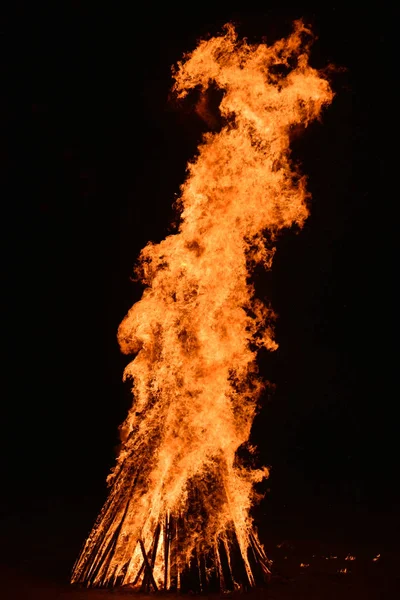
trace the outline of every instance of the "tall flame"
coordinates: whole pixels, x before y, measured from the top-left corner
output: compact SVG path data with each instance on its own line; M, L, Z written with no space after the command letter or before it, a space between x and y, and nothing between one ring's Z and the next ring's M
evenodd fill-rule
M134 403L121 429L122 448L108 481L112 490L74 568L72 581L98 585L122 584L184 589L187 578L197 570L198 587L203 590L213 578L222 588L255 585L259 573L269 574L269 562L253 528L250 511L255 499L254 484L268 476L268 470L245 467L236 452L248 442L258 399L263 386L257 375L256 358L258 348L277 349L272 330L273 312L256 298L248 277L257 262L270 266L274 250L265 246L265 231L272 240L278 231L293 224L302 225L307 216L305 181L290 164L289 147L291 127L317 119L323 106L331 101L333 95L326 80L308 64L310 33L301 22L295 22L294 33L270 46L239 40L232 24L225 25L224 34L203 42L174 69L174 92L181 99L194 87L204 94L211 84L224 92L219 108L222 124L219 131L206 134L188 171L179 200L181 215L178 231L158 244L149 243L140 254L137 275L146 286L142 299L133 306L119 327L118 338L123 353L136 355L123 375L132 381Z

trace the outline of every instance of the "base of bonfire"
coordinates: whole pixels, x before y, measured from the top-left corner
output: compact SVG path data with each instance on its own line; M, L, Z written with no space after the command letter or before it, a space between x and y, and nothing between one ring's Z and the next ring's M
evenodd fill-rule
M100 579L98 570L89 569L90 574L84 569L79 579L73 582L88 587L113 588L117 587L122 590L145 593L152 592L210 593L215 592L246 591L257 586L262 586L269 582L271 577L270 563L254 531L249 533L250 544L247 553L248 565L247 569L234 533L227 534L216 542L213 547L203 551L198 548L193 554L187 564L182 565L180 546L181 519L168 517L163 526L159 524L156 528L150 549L146 552L143 540L137 540L143 558L134 580L128 583L124 582L128 563L116 578L110 578L109 574ZM155 560L161 549L159 547L160 538L163 538L163 581L156 580L154 573ZM112 560L112 551L107 559ZM163 536L160 535L163 527Z

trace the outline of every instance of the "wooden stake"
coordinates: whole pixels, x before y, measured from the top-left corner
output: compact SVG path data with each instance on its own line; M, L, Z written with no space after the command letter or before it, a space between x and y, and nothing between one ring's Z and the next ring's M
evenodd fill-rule
M168 515L167 513L165 521L164 542L164 590L167 590L168 583L169 567L169 559L170 537L170 531Z
M158 591L158 587L155 581L152 568L149 563L145 550L144 544L142 540L140 539L139 538L139 542L143 557L145 565L145 568L150 579L151 584L152 584L155 591Z

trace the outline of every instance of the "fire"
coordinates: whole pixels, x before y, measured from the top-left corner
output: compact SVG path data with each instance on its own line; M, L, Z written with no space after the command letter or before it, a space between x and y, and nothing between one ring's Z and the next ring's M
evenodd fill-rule
M257 376L256 357L259 348L277 349L273 336L273 311L256 298L249 277L257 262L270 267L275 249L270 246L280 229L296 224L301 227L307 216L305 179L292 167L289 154L290 129L299 124L306 126L333 97L328 82L308 62L310 33L301 22L296 22L292 35L273 44L253 45L238 39L233 25L226 25L223 35L202 42L175 68L173 92L181 99L195 88L202 94L201 111L206 110L206 92L211 84L224 92L219 108L221 124L219 131L206 134L192 162L179 199L180 223L177 233L156 244L150 243L141 251L136 273L146 287L141 300L134 305L119 327L118 340L123 353L136 355L123 375L132 382L133 406L120 429L123 446L109 478L111 492L74 567L72 581L92 585L129 585L143 589L233 589L252 586L269 574L269 562L251 521L250 510L257 497L253 485L268 476L268 468L248 468L237 455L239 447L250 450L249 436L263 384ZM266 231L271 244L265 246Z

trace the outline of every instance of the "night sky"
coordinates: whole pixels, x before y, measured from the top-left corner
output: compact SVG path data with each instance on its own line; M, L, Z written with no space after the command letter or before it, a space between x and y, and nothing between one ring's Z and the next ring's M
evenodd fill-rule
M315 11L283 9L246 2L243 10L164 7L160 13L154 5L129 10L110 2L107 9L81 2L68 2L43 10L17 3L12 15L2 16L5 51L1 118L4 131L1 154L2 181L6 188L2 203L3 278L2 311L6 365L3 381L2 481L3 529L6 534L6 559L31 561L42 552L62 577L67 573L106 496L105 478L115 459L119 426L131 403L129 387L120 380L128 358L120 354L116 338L117 327L131 305L140 298L142 287L131 280L136 257L148 240L159 241L169 233L173 215L172 204L185 177L185 167L207 127L188 105L180 111L168 95L172 81L169 68L205 34L217 34L228 19L236 22L240 34L255 42L265 35L271 42L290 33L292 20L303 16L317 35L310 63L317 68L333 63L338 67L330 76L336 97L321 119L293 141L293 158L309 178L311 215L302 231L289 230L280 237L272 272L255 272L257 294L271 302L279 317L276 325L277 353L260 356L260 373L277 387L264 395L251 437L259 449L259 461L272 467L270 480L262 489L267 496L255 513L265 536L318 536L382 540L389 545L397 522L398 494L394 379L391 245L392 199L384 190L386 149L381 118L387 109L382 87L390 56L387 52L389 15L382 16L377 2L372 12L360 14L331 6ZM27 552L23 560L16 549L22 543Z

